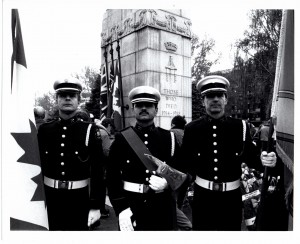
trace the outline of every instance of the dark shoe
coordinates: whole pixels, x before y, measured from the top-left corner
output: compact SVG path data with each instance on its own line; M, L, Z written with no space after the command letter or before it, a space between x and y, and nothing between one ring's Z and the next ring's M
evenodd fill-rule
M109 217L110 213L108 209L103 209L105 210L100 210L101 214L101 218L105 218Z

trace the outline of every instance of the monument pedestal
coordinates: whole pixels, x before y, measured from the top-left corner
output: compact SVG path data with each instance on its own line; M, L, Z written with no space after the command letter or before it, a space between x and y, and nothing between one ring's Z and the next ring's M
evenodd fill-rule
M136 86L147 85L151 86L159 90L162 96L158 108L158 115L155 119L155 124L166 129L170 129L171 123L171 119L176 115L184 115L189 122L192 116L191 67L191 33L190 29L191 23L189 19L184 16L184 11L180 10L175 10L115 9L113 10L107 10L103 20L102 32L101 36L102 40L101 46L103 55L106 46L112 43L114 51L113 58L117 59L117 51L116 53L117 40L120 40L120 49L122 76L123 95L124 105L129 105L129 109L125 110L126 126L134 125L134 117L128 97L129 91ZM108 67L110 67L111 55L108 55ZM110 45L106 49L109 54ZM103 57L102 63L106 62Z

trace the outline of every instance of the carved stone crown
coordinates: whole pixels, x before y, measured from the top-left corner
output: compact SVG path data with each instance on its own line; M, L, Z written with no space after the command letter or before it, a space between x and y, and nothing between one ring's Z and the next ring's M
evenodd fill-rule
M164 43L167 50L170 51L176 52L177 50L177 45L174 43L170 42L166 42Z

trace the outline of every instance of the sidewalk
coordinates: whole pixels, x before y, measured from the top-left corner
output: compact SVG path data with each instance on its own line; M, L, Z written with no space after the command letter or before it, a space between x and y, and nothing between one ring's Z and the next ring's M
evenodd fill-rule
M113 209L108 197L106 199L106 208L109 209L110 213L109 217L105 218L101 218L100 225L93 231L118 231L118 220ZM191 220L191 212L190 208L184 206L183 211L190 220ZM241 230L244 231L248 231L248 230L244 223L244 219L242 222Z
M106 208L108 209L110 213L109 217L105 218L101 218L100 221L100 226L96 227L94 231L118 231L118 220L113 209L108 197L106 197Z

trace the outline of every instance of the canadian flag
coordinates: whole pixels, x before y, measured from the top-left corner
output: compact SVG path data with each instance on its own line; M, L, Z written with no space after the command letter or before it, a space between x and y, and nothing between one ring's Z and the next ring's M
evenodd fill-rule
M19 16L17 9L12 9L12 24L13 52L11 62L11 91L9 101L10 111L14 111L10 115L9 129L4 133L8 133L6 145L9 152L9 158L5 161L10 171L9 182L8 186L10 191L9 208L10 206L10 230L48 230L48 222L43 180L41 172L41 166L35 122L33 108L34 96L32 93L34 85L30 84L31 80L26 77L27 66L24 49Z

